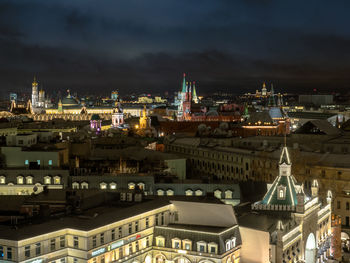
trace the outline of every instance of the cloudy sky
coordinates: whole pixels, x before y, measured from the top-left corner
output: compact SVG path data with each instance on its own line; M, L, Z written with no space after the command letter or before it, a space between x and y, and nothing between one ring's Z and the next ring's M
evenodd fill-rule
M33 74L37 75L43 86L48 92L71 90L82 94L102 92L106 94L116 88L123 94L133 92L173 92L180 88L182 72L187 72L190 78L198 82L198 92L206 93L219 90L235 93L246 91L255 91L263 81L272 82L278 91L310 91L314 88L323 91L335 90L346 91L350 86L350 15L350 1L278 0L130 0L30 0L0 0L0 74L2 95L12 90L29 90Z

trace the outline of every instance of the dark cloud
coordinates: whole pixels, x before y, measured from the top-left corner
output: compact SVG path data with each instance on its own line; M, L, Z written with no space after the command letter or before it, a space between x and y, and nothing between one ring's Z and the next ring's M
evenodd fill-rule
M58 1L35 1L5 0L0 3L0 76L2 80L2 93L6 95L9 90L28 90L33 74L37 74L50 92L69 89L84 93L108 92L113 89L119 89L123 92L153 92L174 91L179 88L182 72L188 72L193 79L197 81L199 90L206 92L220 89L233 92L254 91L262 81L273 81L280 89L301 90L316 87L326 90L333 89L345 90L348 86L348 78L347 73L350 68L350 53L348 49L350 41L349 19L347 13L350 4L347 0L324 4L317 1L278 1L274 0L220 1L203 0L199 5L196 0L143 1L139 0L119 1L66 0Z

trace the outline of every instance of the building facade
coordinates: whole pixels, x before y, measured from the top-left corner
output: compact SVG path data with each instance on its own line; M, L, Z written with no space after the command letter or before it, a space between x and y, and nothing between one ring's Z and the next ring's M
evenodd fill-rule
M176 263L207 262L225 263L230 262L238 263L240 259L241 238L232 206L216 203L180 201L170 199L141 201L137 195L122 195L120 200L130 204L119 207L105 207L108 212L95 214L91 216L85 215L65 217L49 220L36 225L28 225L16 230L9 228L0 230L0 253L1 259L10 262L24 262L39 263L43 262L68 263L75 263L86 262L90 263L121 262L144 262L149 263L172 262ZM216 213L222 214L223 218L217 218ZM130 200L136 202L131 205ZM203 214L207 215L203 221ZM208 212L208 205L211 209Z

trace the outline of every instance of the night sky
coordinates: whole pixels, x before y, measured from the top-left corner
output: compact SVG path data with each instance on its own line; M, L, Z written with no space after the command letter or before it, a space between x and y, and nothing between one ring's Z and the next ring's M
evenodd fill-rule
M197 81L199 95L220 90L232 93L255 91L263 81L273 82L276 91L307 92L315 88L321 91L347 91L350 86L350 1L331 1L243 0L239 1L227 0L110 0L68 0L52 1L0 0L0 63L1 95L6 95L10 91L29 90L33 75L37 75L44 89L50 92L69 89L80 94L97 93L109 94L110 90L119 89L121 94L133 92L172 92L179 89L183 72L187 72L190 79Z

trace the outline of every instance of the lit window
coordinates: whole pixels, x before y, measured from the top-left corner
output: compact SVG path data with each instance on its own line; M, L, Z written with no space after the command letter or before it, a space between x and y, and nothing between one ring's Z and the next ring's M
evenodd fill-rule
M193 191L190 189L189 189L185 191L186 196L192 196L193 195Z
M192 242L188 240L184 241L183 242L183 249L187 250L191 250L191 246Z
M157 190L157 195L159 196L163 196L164 194L164 190L160 189Z
M33 184L33 177L29 176L27 177L26 178L26 184Z
M173 238L175 239L172 239L172 248L179 249L181 248L181 240L177 238Z
M232 191L230 190L226 190L225 193L225 199L232 199Z
M45 178L44 176L44 183L47 184L51 184L51 177L50 176L46 176Z
M52 160L49 160L48 163L48 165L52 165Z
M226 245L225 248L226 246L226 251L230 250L231 248L231 243L229 239L227 242L226 240Z
M112 182L111 184L110 182L110 189L114 189L112 190L116 189L116 185L117 187L116 183Z
M25 165L29 165L29 160L25 160Z
M220 190L216 190L215 192L214 190L214 196L219 199L221 199L222 192Z
M79 189L79 183L77 182L73 182L72 184L72 188L75 189Z
M0 184L5 184L5 176L0 176Z
M100 189L107 189L107 184L103 182L101 183L100 184Z
M279 192L279 198L282 199L284 198L284 192L285 191L281 190Z
M196 196L202 196L203 195L203 191L201 190L196 190L195 193Z
M24 182L23 177L22 176L18 176L17 179L17 184L23 184Z
M40 165L40 160L37 160L37 164Z
M174 195L174 191L171 189L169 189L166 191L168 197L169 196L173 196Z
M135 183L131 182L129 183L128 184L128 189L132 190L135 189Z
M164 247L165 241L164 237L160 236L156 237L156 246L160 247Z
M54 179L54 184L60 184L61 182L61 178L59 176L55 176Z
M236 237L233 237L231 240L231 246L232 248L236 247Z

